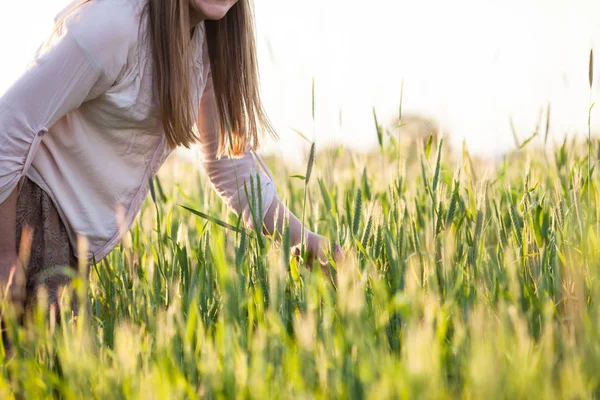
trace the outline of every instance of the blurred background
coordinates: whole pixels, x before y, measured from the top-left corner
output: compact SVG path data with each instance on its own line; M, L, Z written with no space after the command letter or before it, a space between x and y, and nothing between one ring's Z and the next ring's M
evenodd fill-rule
M441 129L451 144L459 147L464 139L470 151L484 157L497 157L515 147L510 120L521 142L532 134L541 119L545 127L547 107L551 105L550 136L559 141L566 135L587 134L588 109L598 92L598 85L590 92L588 81L589 50L600 43L600 3L596 0L454 0L368 0L255 0L262 88L267 110L281 137L280 142L268 144L264 150L280 152L291 163L303 161L305 144L294 129L316 139L320 148L340 144L359 151L367 151L378 145L373 120L373 107L381 124L392 128L397 118L403 81L403 115L410 120ZM18 77L37 47L48 35L55 14L68 4L69 0L5 0L0 3L0 50L3 55L0 67L0 94ZM592 113L593 130L600 128L600 104ZM314 124L312 117L312 83L314 79L316 112ZM598 50L596 70L600 72L600 54ZM596 83L600 78L600 73L595 73Z

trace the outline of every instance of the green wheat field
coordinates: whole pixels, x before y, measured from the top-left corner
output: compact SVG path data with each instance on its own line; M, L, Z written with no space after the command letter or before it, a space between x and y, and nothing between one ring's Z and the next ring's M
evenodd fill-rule
M600 141L591 137L554 143L548 137L548 124L542 122L531 138L516 142L520 147L500 161L478 160L463 149L451 149L440 139L413 143L376 123L372 133L379 139L379 151L369 155L352 154L339 148L321 150L306 144L307 169L287 168L280 160L268 159L281 197L311 229L342 245L347 258L327 271L309 270L290 251L287 231L281 244L264 235L245 230L214 192L201 171L174 158L161 171L137 221L118 248L105 260L89 267L91 280L76 276L73 290L85 306L74 319L63 308L62 323L49 319L43 301L25 328L13 321L4 302L3 310L13 350L10 355L0 348L0 398L133 399L255 398L450 399L598 398L600 394L600 192L596 165L600 157Z

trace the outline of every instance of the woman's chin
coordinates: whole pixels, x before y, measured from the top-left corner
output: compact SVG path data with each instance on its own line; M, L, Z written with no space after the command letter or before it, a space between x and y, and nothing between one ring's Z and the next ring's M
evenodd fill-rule
M205 20L219 20L225 17L228 11L231 9L232 5L205 5L199 9Z
M205 20L220 20L224 18L226 14L227 13L222 13L218 14L214 13L216 14L207 14L205 18Z

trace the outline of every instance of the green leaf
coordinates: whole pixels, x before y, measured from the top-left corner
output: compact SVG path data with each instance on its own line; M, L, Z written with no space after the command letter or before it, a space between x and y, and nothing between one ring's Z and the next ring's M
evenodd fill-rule
M537 136L539 132L537 131L536 131L519 146L519 149L523 149L527 144Z
M207 220L216 224L220 226L231 230L238 233L245 233L244 229L236 227L211 216L196 210L182 205L178 205L181 207L197 216ZM252 236L253 235L247 235Z
M373 108L372 113L373 111L373 116L379 145L381 150L383 150L383 131L378 121L378 120L375 108Z
M319 178L318 181L321 193L327 210L329 211L333 211L332 208L332 202L331 197L322 179Z
M302 132L294 128L290 128L303 139L307 142L311 143L311 140L306 137Z

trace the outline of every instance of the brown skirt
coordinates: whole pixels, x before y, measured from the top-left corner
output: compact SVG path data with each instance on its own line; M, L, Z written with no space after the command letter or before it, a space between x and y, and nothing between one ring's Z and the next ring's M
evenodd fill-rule
M71 280L72 272L76 272L77 262L65 227L51 198L36 184L27 178L23 178L22 185L17 202L17 252L19 252L21 234L25 226L31 227L33 231L29 262L26 269L26 309L31 309L37 300L39 291L43 287L48 297L48 305L58 311L59 301L63 288L67 287ZM75 314L78 310L74 295L71 303Z

